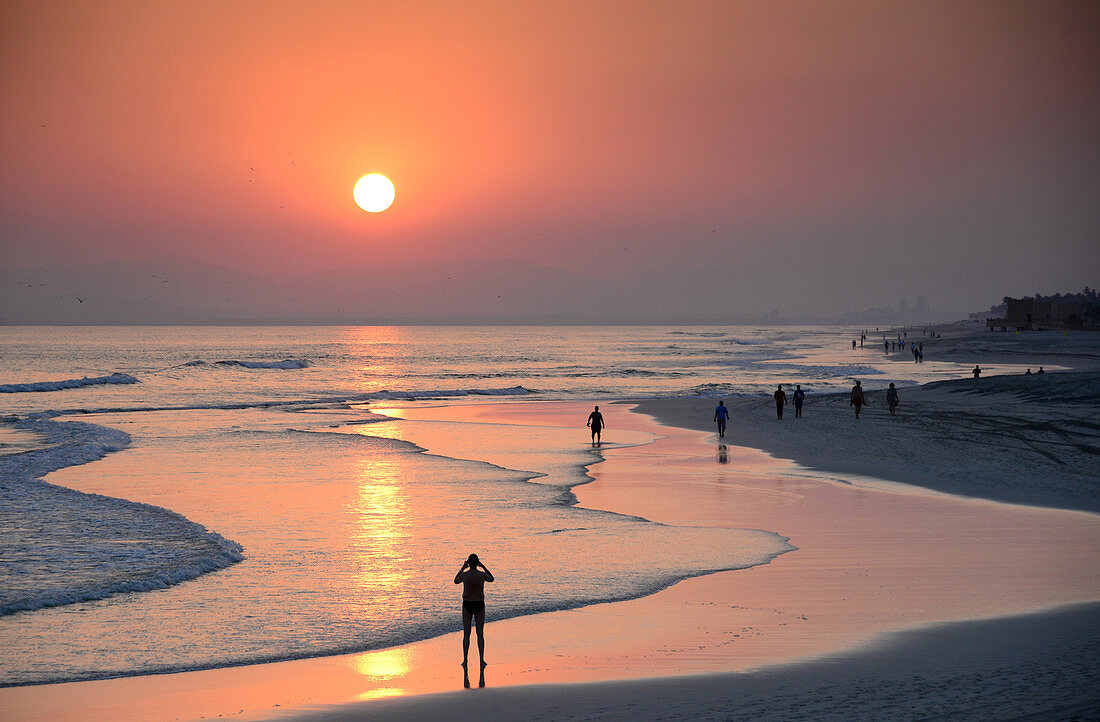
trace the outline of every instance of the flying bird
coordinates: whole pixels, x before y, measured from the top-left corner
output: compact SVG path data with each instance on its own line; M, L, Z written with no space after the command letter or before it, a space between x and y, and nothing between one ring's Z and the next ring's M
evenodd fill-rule
M86 298L76 297L78 301L78 302L82 303L85 302Z

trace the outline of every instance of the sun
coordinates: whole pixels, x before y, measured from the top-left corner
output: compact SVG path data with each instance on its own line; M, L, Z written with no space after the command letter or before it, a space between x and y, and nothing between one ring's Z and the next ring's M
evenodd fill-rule
M393 183L382 174L373 173L364 176L358 180L354 187L353 194L355 201L360 208L371 213L379 213L389 208L395 199L395 189Z

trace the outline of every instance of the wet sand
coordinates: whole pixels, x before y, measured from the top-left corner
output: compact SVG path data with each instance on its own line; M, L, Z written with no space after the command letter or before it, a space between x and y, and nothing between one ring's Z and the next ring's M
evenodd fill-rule
M462 689L459 634L370 653L202 672L0 690L0 703L14 719L188 719L223 716L262 718L289 714L417 716L437 700L479 709L481 714L507 718L513 704L503 687L638 679L687 696L682 711L726 708L714 700L715 691L751 682L745 671L796 669L771 666L840 653L857 669L858 654L880 649L890 633L946 622L1016 615L1100 598L1100 516L1083 512L1035 508L961 498L865 478L817 472L755 450L717 443L713 433L657 425L651 417L608 406L603 463L591 467L593 482L574 489L582 506L638 515L660 523L764 529L787 536L798 549L759 567L687 579L653 596L492 623L490 589L486 690L477 690L477 673L465 698L433 694ZM572 403L527 403L404 409L393 413L413 418L442 418L472 423L576 426L579 444L588 440L582 424L591 405ZM621 428L661 435L653 444L614 449L614 435ZM627 713L620 685L588 696L606 701L604 713ZM658 565L677 549L643 549L638 556ZM727 682L708 686L687 675L716 674ZM534 701L547 688L522 686L516 693ZM1018 630L1035 628L1035 621L1017 617ZM492 448L476 450L479 459L493 461ZM939 651L948 656L967 651L957 645ZM991 643L1006 637L1003 629L985 638ZM887 649L903 650L896 636Z

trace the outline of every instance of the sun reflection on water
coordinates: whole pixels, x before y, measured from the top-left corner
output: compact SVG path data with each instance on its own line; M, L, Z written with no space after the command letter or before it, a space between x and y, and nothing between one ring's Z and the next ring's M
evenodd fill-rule
M351 520L348 543L352 562L359 573L356 579L360 599L365 606L394 603L394 598L407 590L410 582L408 550L408 543L411 532L409 502L407 496L400 483L400 462L387 457L368 456L356 461L354 470L357 486L349 508Z
M383 687L369 690L358 695L358 699L363 700L371 700L404 695L406 691L402 688L390 687Z

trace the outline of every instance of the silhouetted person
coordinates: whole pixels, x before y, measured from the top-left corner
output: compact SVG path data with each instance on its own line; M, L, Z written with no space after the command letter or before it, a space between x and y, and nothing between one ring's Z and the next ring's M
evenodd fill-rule
M774 393L774 397L776 404L777 417L780 421L783 417L783 408L787 403L786 395L781 385L777 385L777 391Z
M1041 366L1040 366L1037 372L1037 374L1044 374L1045 372L1043 367Z
M854 406L855 416L858 420L862 406L865 402L863 391L861 386L861 382L857 380L851 391L850 402L850 406Z
M1025 374L1026 375L1032 375L1031 369L1029 368L1027 368Z
M802 414L802 410L806 394L801 388L799 384L796 384L796 389L793 394L794 403L796 418L801 418Z
M982 370L980 366L976 365L972 372L974 379L978 379L980 376Z
M471 554L455 576L454 584L464 584L462 595L463 646L463 667L467 668L471 628L471 622L476 620L476 627L479 655L482 669L486 666L484 651L484 622L485 618L484 583L494 581L493 575L479 560L477 554Z
M884 351L885 353L889 353L890 349L890 344L889 342L884 340Z
M855 349L856 347L856 340L852 340L852 349Z
M599 406L595 406L594 410L588 418L587 425L591 428L592 440L593 445L601 443L601 431L605 424L603 417L599 410Z
M895 412L899 402L898 399L898 394L894 383L891 382L886 393L886 398L890 414L896 416Z
M719 437L723 439L727 420L729 415L727 407L724 406L724 401L719 401L718 405L715 409L714 420L717 424Z

